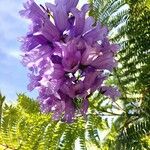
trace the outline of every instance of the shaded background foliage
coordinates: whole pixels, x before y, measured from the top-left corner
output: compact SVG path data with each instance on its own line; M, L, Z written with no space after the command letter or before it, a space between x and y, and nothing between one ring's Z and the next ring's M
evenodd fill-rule
M0 94L0 141L1 149L5 149L38 150L64 150L81 149L85 150L87 149L118 150L150 150L150 79L150 20L150 5L149 0L89 0L91 7L90 15L96 19L101 21L103 25L108 25L110 32L109 36L112 42L119 42L122 48L116 57L119 62L119 66L110 77L107 84L116 84L119 86L122 96L117 102L112 102L104 97L99 92L90 97L90 107L87 116L87 120L84 120L80 115L75 122L71 124L67 124L60 121L58 122L51 121L51 114L44 114L40 113L38 103L23 94L18 94L18 100L16 105L8 105L4 102L5 98ZM101 136L106 133L106 136Z

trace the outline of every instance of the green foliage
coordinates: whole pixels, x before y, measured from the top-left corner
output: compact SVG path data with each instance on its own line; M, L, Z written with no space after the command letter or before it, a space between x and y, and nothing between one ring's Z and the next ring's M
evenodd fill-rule
M29 150L33 149L34 150L69 150L74 149L76 141L78 143L80 148L84 150L87 149L85 141L90 141L98 146L99 146L99 135L97 129L106 126L101 117L99 120L98 115L89 114L87 123L83 118L79 116L74 123L69 124L61 122L62 121L57 122L51 120L51 114L44 114L40 113L38 103L23 94L19 94L17 103L15 106L4 104L3 109L2 122L0 134L0 145L6 148L14 149ZM98 126L95 125L95 120L100 125Z
M149 126L148 122L150 121L150 107L149 109L150 101L150 76L149 72L150 64L150 11L148 1L144 0L131 0L123 1L115 0L117 1L109 0L92 0L91 3L93 8L90 14L98 20L102 21L103 25L107 25L112 33L109 38L114 42L118 42L122 47L121 51L118 53L117 58L119 62L119 69L115 70L114 71L113 77L111 77L110 82L113 82L115 78L115 83L119 86L122 93L121 101L122 100L121 106L123 111L121 115L116 120L112 122L112 126L110 132L106 137L103 143L103 149L110 149L114 150L123 149L121 150L130 149L140 150L143 149L150 149L149 146L150 144L143 140L146 135L147 139L149 137ZM123 6L125 3L128 4L129 9L122 9L127 7L127 5ZM123 8L118 10L119 7Z
M0 128L1 126L2 113L2 109L5 98L5 96L2 96L1 92L0 94Z
M150 149L150 145L148 145L142 141L143 136L150 134L150 124L149 120L143 120L145 121L140 121L134 124L128 125L130 126L126 129L124 129L118 137L118 139L116 143L116 150L117 148L122 149L133 149L138 150L136 149L140 150L145 149L147 150Z

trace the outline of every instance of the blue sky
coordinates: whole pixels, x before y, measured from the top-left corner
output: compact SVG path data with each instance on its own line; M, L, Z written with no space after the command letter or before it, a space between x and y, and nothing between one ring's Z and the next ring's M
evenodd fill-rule
M28 70L21 65L20 60L20 56L21 52L20 47L20 43L18 42L18 38L26 34L28 27L28 21L23 18L20 17L18 13L21 8L22 10L22 3L26 0L3 0L1 1L0 10L0 90L2 94L6 96L6 100L11 103L15 102L16 98L17 98L16 94L19 93L25 93L31 97L36 98L37 94L36 91L31 92L27 91L27 84L29 83L29 79L27 77ZM45 0L34 0L37 2L41 4L42 4L47 1ZM88 0L80 0L80 5L81 5L87 1ZM47 0L49 2L53 0Z

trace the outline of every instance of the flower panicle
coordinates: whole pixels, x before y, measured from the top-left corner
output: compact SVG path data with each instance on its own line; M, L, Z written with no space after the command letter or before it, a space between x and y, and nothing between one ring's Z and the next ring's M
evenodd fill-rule
M111 72L118 65L113 55L118 51L119 47L117 44L111 44L107 36L108 34L108 28L100 25L100 22L95 25L95 21L93 17L86 17L89 10L89 5L85 4L79 11L77 8L78 0L55 0L55 4L47 3L46 2L45 7L41 5L39 6L32 0L28 0L24 5L24 10L20 11L21 15L31 20L31 23L29 31L26 36L22 40L23 57L22 61L23 65L29 68L30 72L29 76L30 80L28 87L29 91L36 89L40 92L38 97L41 109L44 113L53 112L53 120L59 120L61 117L63 121L70 122L74 120L76 113L80 113L85 117L89 106L88 98L94 91L99 90L103 94L109 97L114 101L120 94L117 88L104 86L104 82L107 78L107 74L104 72Z

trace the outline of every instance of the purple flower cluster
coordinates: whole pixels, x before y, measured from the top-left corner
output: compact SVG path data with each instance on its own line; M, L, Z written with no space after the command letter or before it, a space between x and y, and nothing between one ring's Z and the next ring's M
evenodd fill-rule
M99 23L96 24L93 18L86 15L89 10L89 4L84 4L80 10L76 8L78 0L55 0L55 5L50 3L46 3L44 8L42 5L38 6L33 0L28 0L24 5L24 10L20 11L21 16L24 16L32 21L30 26L30 30L25 37L22 38L22 43L23 57L22 61L24 66L28 67L31 72L29 75L30 79L30 83L28 86L28 90L38 89L39 93L39 100L42 112L53 112L53 120L58 120L63 117L63 121L72 122L75 117L76 113L80 113L85 117L88 107L88 98L94 91L98 90L105 95L115 100L120 94L116 88L105 86L103 82L107 79L106 71L110 73L117 64L114 58L114 55L120 47L118 45L110 43L107 37L108 33L108 29Z

